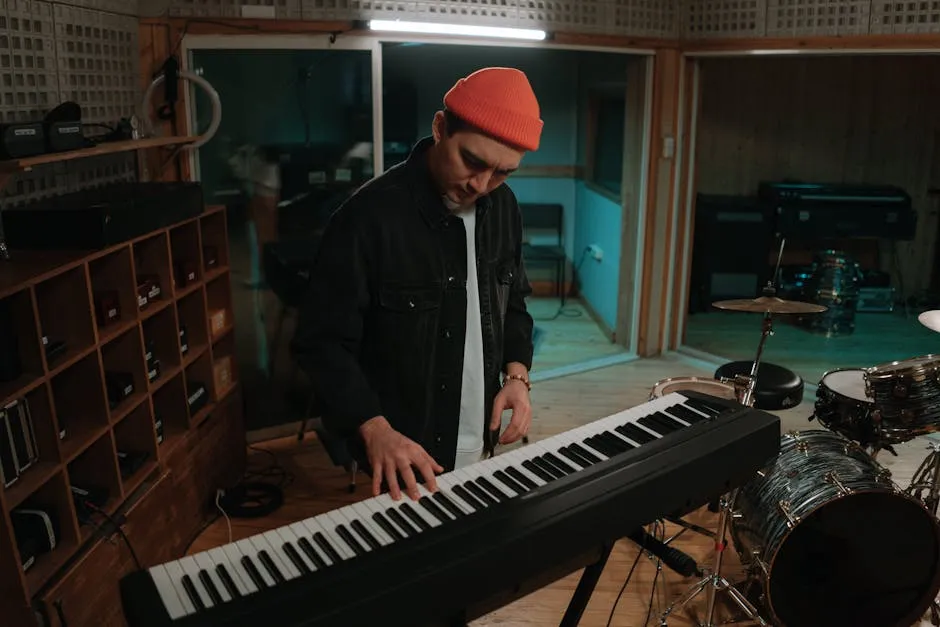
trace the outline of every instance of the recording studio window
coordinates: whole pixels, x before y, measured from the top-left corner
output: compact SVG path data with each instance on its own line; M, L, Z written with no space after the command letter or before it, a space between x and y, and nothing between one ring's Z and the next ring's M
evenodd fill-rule
M593 130L590 146L588 177L589 182L619 197L621 193L622 184L625 123L625 94L621 91L613 93L606 91L591 94L589 108L593 119L587 127Z

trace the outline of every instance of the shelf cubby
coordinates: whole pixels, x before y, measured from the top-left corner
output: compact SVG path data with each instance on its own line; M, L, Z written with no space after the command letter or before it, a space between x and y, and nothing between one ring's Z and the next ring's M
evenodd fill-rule
M172 299L172 275L170 265L168 238L164 231L137 242L133 246L133 252L137 293L139 309L145 315L149 312L159 308L159 303ZM149 288L144 284L149 281Z
M157 456L157 446L154 421L149 403L140 403L114 430L116 452L120 477L125 493L130 493L139 486L156 464Z
M14 396L21 390L42 376L44 371L36 314L33 305L31 289L22 289L0 300L0 403Z
M232 305L230 283L230 276L227 272L209 281L206 286L206 303L209 328L209 335L214 343L234 327Z
M228 239L226 221L226 216L224 212L216 212L200 217L200 230L202 250L202 263L206 276L210 277L228 267L229 263L228 252Z
M211 351L212 363L214 400L218 401L225 397L228 393L239 381L235 338L234 334L227 334L214 344Z
M212 364L209 351L204 351L199 357L184 369L184 379L187 401L187 408L191 424L196 424L205 417L207 408L216 397L213 387L213 377Z
M48 367L50 371L69 367L79 355L86 353L96 342L92 310L89 301L89 288L85 266L78 266L36 285L36 296L39 312L40 329L45 347ZM51 351L58 346L62 346L51 356Z
M16 507L49 479L59 469L60 456L58 434L50 403L48 386L44 383L16 401L22 403L27 410L28 419L32 426L31 431L35 438L37 458L5 491L5 498L9 507Z
M93 260L89 264L92 291L93 311L100 341L106 342L114 335L128 328L138 318L138 309L135 296L135 288L133 268L130 252L126 247Z
M61 471L56 473L28 498L16 508L11 508L11 520L16 516L15 512L25 510L40 510L48 516L56 535L56 544L51 551L39 554L25 572L28 593L34 593L52 578L56 571L67 562L78 546L79 538L71 494L65 475ZM13 523L15 536L17 524Z
M106 402L101 364L96 350L55 376L52 380L52 391L60 438L63 458L67 461L81 452L106 429L109 423L109 414Z
M186 393L184 382L184 375L182 370L154 393L153 399L155 434L157 430L156 424L158 420L162 425L163 440L157 444L161 450L171 450L176 442L180 440L189 428L189 420Z
M113 423L119 421L146 397L149 388L146 373L144 355L141 343L140 329L135 326L103 346L101 352L107 401L110 418Z
M198 223L191 222L176 227L170 230L171 259L173 274L173 288L176 295L185 294L197 288L204 275L204 270L202 266L202 255Z
M67 474L82 539L87 539L97 526L105 523L106 519L98 510L110 514L123 496L112 434L109 430L96 439L94 443L67 465Z
M144 321L142 326L143 332L145 366L147 370L147 378L151 389L161 386L166 377L171 376L181 364L180 343L176 317L176 313L173 308L165 308Z
M181 331L185 328L187 350L182 355L182 363L188 364L198 357L208 346L207 316L206 311L205 296L203 290L199 290L184 297L178 302L178 324Z

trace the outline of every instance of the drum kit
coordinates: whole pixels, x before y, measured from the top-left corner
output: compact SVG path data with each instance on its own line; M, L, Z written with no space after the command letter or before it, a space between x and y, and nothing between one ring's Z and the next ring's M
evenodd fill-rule
M866 368L830 370L819 383L813 416L827 429L793 431L782 436L779 455L746 484L719 499L717 531L713 533L680 520L673 522L714 539L716 548L712 570L662 613L661 626L672 612L703 592L708 596L702 627L714 627L716 594L723 590L753 623L791 627L906 627L916 623L931 610L934 625L940 625L940 521L936 518L940 496L940 444L931 443L931 451L907 488L902 490L876 458L879 451L940 430L940 355L930 355ZM693 390L753 406L758 371L766 339L773 334L773 315L807 316L825 311L825 305L778 299L770 282L760 298L719 302L713 304L721 310L764 313L761 338L751 372L726 381L694 377L664 379L654 384L650 399L675 391ZM720 573L729 537L746 571L742 583L733 584ZM922 325L940 333L940 310L920 315Z

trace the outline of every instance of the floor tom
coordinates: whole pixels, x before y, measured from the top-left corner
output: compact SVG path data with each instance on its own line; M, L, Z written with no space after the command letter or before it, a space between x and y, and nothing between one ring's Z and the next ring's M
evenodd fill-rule
M922 435L940 431L940 355L927 355L906 360L891 362L868 369L865 374L867 395L872 398L879 412L883 431L887 440L893 443L901 443Z

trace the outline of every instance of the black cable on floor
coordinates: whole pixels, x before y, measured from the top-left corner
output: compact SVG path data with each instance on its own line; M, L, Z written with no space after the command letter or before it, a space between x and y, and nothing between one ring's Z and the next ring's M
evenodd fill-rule
M619 592L611 609L608 620L605 627L610 627L614 613L623 595L644 552L644 549L638 545L638 550L637 555L625 580Z

